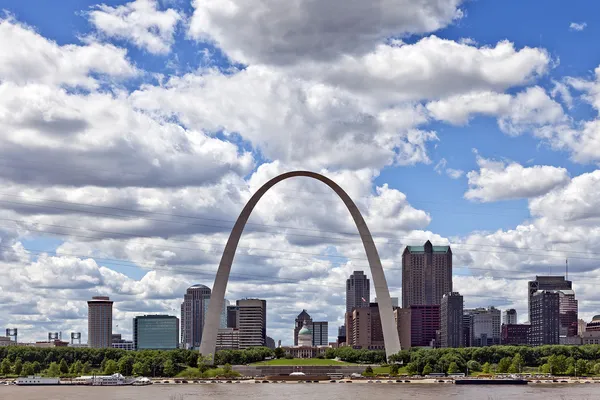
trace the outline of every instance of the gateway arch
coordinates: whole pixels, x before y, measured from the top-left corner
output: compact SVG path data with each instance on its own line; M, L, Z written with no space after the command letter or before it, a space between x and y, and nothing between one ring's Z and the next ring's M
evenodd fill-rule
M376 247L366 223L356 205L342 188L330 179L320 174L308 171L294 171L281 174L265 183L248 201L235 223L224 250L216 275L205 320L200 348L200 353L213 359L216 349L216 343L220 320L220 315L224 302L224 298L229 277L236 250L244 228L254 208L263 195L273 186L286 179L296 177L309 177L325 183L339 196L348 209L357 227L365 249L373 280L381 319L385 349L387 357L397 353L401 350L398 333L394 319L392 305L388 287L379 256Z

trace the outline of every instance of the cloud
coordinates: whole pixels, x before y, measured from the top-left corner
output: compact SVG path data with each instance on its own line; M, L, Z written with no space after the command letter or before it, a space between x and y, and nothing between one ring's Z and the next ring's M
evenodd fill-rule
M360 0L333 0L325 3L308 0L296 0L285 4L275 0L196 0L192 3L195 9L191 19L189 35L198 40L211 39L234 60L248 64L256 63L285 65L307 60L332 61L346 54L362 55L369 52L377 44L390 37L416 33L421 34L435 31L446 26L463 15L459 7L463 0L378 0L367 3Z
M26 85L30 83L56 85L62 85L92 89L99 87L99 79L105 76L115 79L132 77L138 73L137 69L126 59L126 50L107 44L101 44L92 41L82 46L70 44L60 46L38 34L33 29L10 19L0 19L0 46L3 50L4 55L0 60L0 82L11 82L17 85Z
M459 179L464 173L464 171L456 169L450 168L446 168L447 164L447 160L443 157L436 165L433 170L439 174L441 174L444 172L452 179Z
M446 172L449 177L453 179L458 179L464 175L464 171L462 170L449 168L445 170L447 171Z
M571 22L569 26L570 30L575 31L580 31L584 30L587 26L587 23L585 22L580 23L572 22Z
M514 162L509 163L484 159L478 155L477 160L479 171L471 171L467 174L469 186L468 190L465 194L465 198L485 202L523 198L530 198L543 195L555 188L566 185L570 179L566 169L549 166L542 166L524 167Z
M158 10L158 2L154 0L136 0L119 6L113 7L104 4L97 6L97 9L88 13L90 21L97 30L108 37L127 40L133 43L136 47L144 49L153 54L165 54L169 52L174 41L175 28L183 16L173 9L162 11Z

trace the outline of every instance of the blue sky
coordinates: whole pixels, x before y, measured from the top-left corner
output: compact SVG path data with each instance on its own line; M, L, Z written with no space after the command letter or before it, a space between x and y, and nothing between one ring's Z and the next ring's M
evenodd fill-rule
M0 325L18 326L32 338L36 330L85 329L85 299L94 293L109 294L124 306L115 314L121 328L136 312L169 312L177 308L185 287L197 283L210 285L228 230L248 197L269 178L292 169L321 171L340 183L358 203L376 237L391 288L401 287L400 256L403 246L429 240L454 246L455 288L464 293L468 306L504 305L514 307L526 318L525 283L534 272L560 271L569 256L583 317L596 314L600 299L584 282L597 280L599 264L600 132L600 78L593 72L600 64L597 48L599 2L543 2L498 1L424 0L418 4L401 0L376 3L368 8L338 0L325 4L299 0L288 10L275 0L192 1L188 0L82 1L4 1L0 3L0 42L6 54L0 65L0 158L12 165L0 164L0 248L1 278L12 285L0 284ZM342 320L343 298L336 285L355 269L367 269L361 247L349 233L355 229L342 205L321 186L301 180L285 183L261 202L251 220L261 225L243 237L228 293L230 299L261 294L269 297L272 337L288 340L290 320L303 309L330 321L331 335ZM52 293L73 317L63 320L47 311L44 296ZM19 315L23 293L41 293L27 298L27 306L48 317L41 323ZM273 276L267 284L251 276Z

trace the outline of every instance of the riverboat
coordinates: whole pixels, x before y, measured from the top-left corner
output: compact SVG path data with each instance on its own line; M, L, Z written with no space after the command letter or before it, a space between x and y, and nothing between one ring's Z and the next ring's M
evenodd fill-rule
M133 385L135 381L134 379L127 379L122 375L117 373L112 375L103 375L81 376L74 379L74 382L80 384L96 386L122 386Z
M14 382L15 385L24 386L49 386L60 385L60 378L51 378L35 376L29 376L27 377L23 377L17 378Z

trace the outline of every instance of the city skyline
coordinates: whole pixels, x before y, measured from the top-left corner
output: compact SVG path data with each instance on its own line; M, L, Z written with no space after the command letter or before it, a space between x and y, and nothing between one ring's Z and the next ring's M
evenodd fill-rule
M192 1L116 0L104 5L98 0L43 2L32 8L28 1L5 0L0 28L0 123L0 327L18 328L22 340L38 340L50 332L81 332L87 342L87 300L98 295L113 299L113 330L131 338L133 316L150 313L179 316L183 292L196 283L212 288L216 269L234 223L249 198L267 181L285 172L304 170L322 174L338 183L356 203L372 233L392 296L402 298L402 253L406 246L452 246L454 272L452 289L464 296L466 309L491 306L517 310L520 322L529 321L527 283L540 275L567 275L577 294L579 318L589 321L600 312L600 230L595 228L600 217L600 62L595 56L600 25L589 19L600 11L597 1L568 4L553 0L544 3L548 18L537 18L539 10L529 3L455 0L424 0L399 7L391 0L364 7L338 0L330 3L298 0L297 13L282 13L273 0ZM329 322L330 341L344 320L346 278L360 269L372 280L355 224L341 200L320 183L299 177L272 189L257 206L242 234L226 293L228 300L255 297L267 300L268 335L291 343L290 327L303 308L316 320Z

